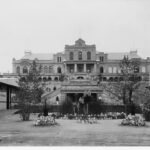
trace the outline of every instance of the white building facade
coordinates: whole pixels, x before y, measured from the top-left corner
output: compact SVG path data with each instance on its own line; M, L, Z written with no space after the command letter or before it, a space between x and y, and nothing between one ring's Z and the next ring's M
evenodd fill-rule
M96 50L96 45L87 45L83 39L79 39L72 45L65 45L65 50L61 52L54 54L49 54L51 53L46 54L40 53L42 54L35 54L31 52L25 52L25 56L18 60L14 58L12 63L13 67L13 72L11 75L12 76L17 78L18 74L25 75L29 72L30 65L34 59L39 67L41 67L41 76L39 80L49 83L51 88L53 88L51 83L59 85L59 90L58 94L52 94L56 96L61 94L60 99L64 99L68 96L77 97L74 99L78 99L80 95L90 90L93 94L96 99L101 91L101 90L97 85L98 80L101 75L101 82L114 81L121 80L121 72L119 64L121 60L122 60L124 56L128 56L130 59L135 58L140 60L140 66L137 71L139 75L140 80L149 80L150 64L150 58L144 59L137 55L137 51L132 51L125 53L106 53ZM64 77L64 81L61 81L62 74ZM11 76L6 74L3 74L6 76ZM50 95L48 97L52 98Z

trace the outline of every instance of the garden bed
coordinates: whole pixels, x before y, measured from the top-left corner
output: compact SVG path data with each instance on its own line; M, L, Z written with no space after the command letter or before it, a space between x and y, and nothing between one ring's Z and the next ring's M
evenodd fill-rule
M129 114L126 118L122 120L121 125L128 126L143 126L147 125L145 124L145 120L142 116L138 115L139 116L135 115L131 115Z

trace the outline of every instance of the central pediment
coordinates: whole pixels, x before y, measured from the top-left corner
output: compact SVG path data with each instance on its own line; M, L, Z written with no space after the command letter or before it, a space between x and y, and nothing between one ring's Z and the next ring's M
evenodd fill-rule
M75 46L85 46L85 41L80 38L76 41L75 42Z

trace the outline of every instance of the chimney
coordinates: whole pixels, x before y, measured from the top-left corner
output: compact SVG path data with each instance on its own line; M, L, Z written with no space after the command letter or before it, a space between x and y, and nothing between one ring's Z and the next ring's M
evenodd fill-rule
M25 50L24 54L27 55L31 55L33 53L29 50Z
M150 57L147 57L147 60L150 60Z
M132 50L131 49L130 54L134 54L132 55L137 54L137 50Z

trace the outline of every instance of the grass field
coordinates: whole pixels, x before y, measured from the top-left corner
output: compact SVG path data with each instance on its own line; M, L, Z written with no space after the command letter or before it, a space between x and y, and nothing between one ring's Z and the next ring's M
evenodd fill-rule
M0 145L7 146L7 145L16 146L18 145L23 146L42 146L42 145L46 146L50 145L51 146L150 146L150 123L146 122L147 127L129 127L120 125L121 120L99 120L97 124L89 124L79 123L75 120L66 120L58 119L56 120L59 125L50 127L36 127L33 125L36 119L36 115L31 115L31 121L24 122L20 121L19 116L13 114L13 109L8 111L0 111Z

